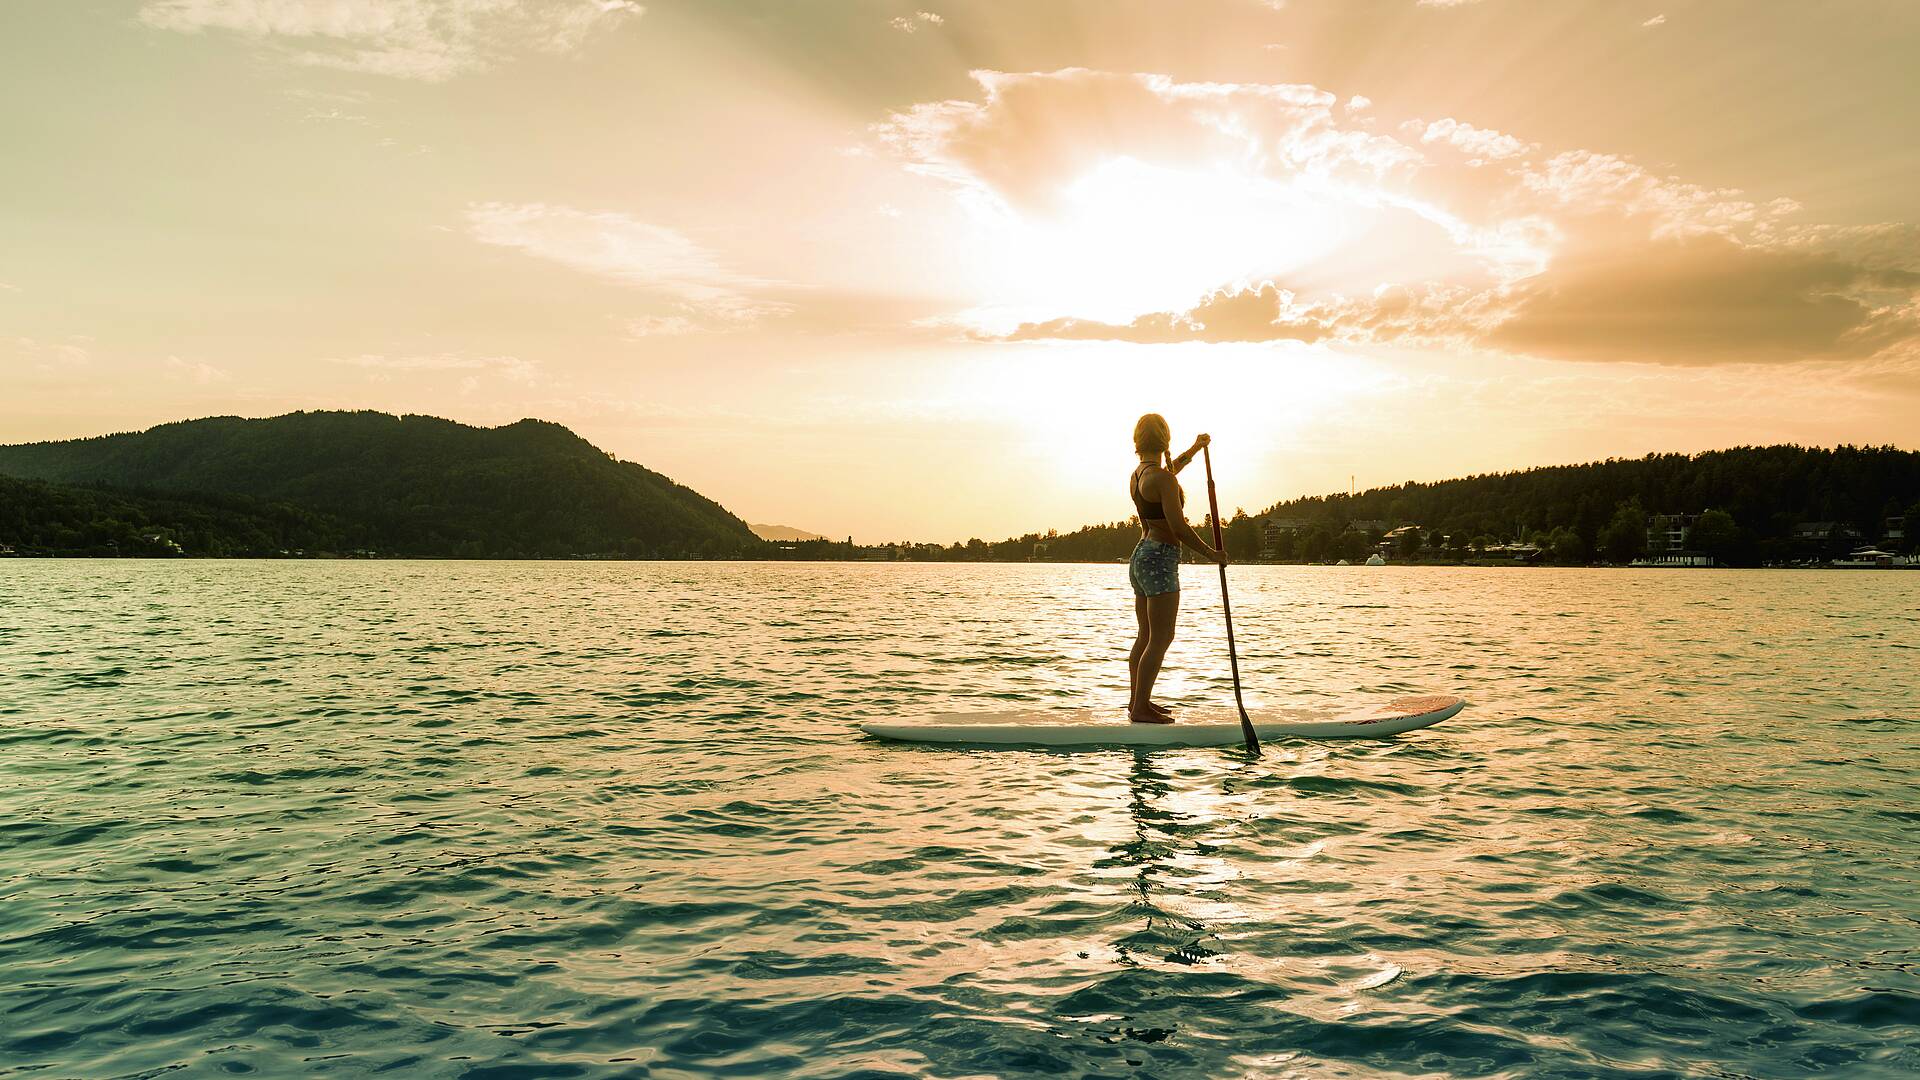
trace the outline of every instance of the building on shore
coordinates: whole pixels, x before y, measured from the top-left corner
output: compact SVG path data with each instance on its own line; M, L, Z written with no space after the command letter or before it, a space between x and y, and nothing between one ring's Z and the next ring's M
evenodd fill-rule
M1833 520L1796 523L1789 535L1790 544L1799 557L1815 559L1831 559L1843 557L1860 547L1866 539L1858 528Z
M1282 537L1300 534L1309 530L1311 523L1308 519L1289 517L1273 517L1262 520L1261 529L1261 558L1274 558L1280 549Z
M1404 537L1410 534L1421 534L1424 540L1424 532L1418 525L1408 524L1396 527L1384 533L1376 545L1377 550L1384 555L1393 554L1401 543Z
M1675 553L1683 552L1687 548L1693 529L1699 518L1700 514L1671 514L1667 515L1653 515L1649 520L1646 536L1647 549L1650 554ZM1694 565L1690 564L1675 563L1662 565Z

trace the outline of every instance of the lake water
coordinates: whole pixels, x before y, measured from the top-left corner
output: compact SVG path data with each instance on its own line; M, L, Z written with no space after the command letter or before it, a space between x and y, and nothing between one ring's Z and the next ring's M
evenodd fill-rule
M1274 742L1257 762L1231 750L1052 752L898 747L858 736L856 721L932 710L1121 703L1133 619L1124 566L14 561L0 573L0 1076L887 1077L1317 1077L1920 1076L1920 573L1234 567L1234 605L1250 704L1302 704L1360 693L1460 692L1473 707L1440 726L1382 742ZM1161 699L1194 709L1231 704L1214 573L1187 566L1187 604Z

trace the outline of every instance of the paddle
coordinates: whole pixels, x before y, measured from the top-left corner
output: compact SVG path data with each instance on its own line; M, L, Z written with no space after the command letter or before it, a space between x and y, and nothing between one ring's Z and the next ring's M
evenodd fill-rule
M1258 757L1260 753L1258 737L1244 706L1228 596L1226 567L1223 562L1219 567L1223 607L1235 697L1247 749L1251 756ZM1210 511L1216 548L1224 550L1224 539L1208 447L1202 446L1205 467Z

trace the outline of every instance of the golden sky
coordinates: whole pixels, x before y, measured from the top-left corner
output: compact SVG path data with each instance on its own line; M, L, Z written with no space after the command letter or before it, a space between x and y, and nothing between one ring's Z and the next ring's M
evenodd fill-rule
M1253 509L1298 494L1605 457L1778 441L1920 444L1920 5L1901 0L1133 0L897 4L783 0L71 0L0 8L0 442L89 435L200 415L364 407L490 424L541 416L706 493L744 517L864 540L990 537L1125 517L1132 418L1161 410L1180 438L1211 431L1223 502Z

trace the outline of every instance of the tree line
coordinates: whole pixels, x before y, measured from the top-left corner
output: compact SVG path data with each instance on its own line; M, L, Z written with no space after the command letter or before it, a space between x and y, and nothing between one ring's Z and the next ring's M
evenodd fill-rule
M1228 550L1235 558L1314 562L1366 558L1386 532L1404 524L1416 526L1393 537L1391 554L1403 558L1470 559L1514 545L1532 546L1541 560L1563 564L1624 563L1652 553L1648 529L1683 516L1689 524L1688 549L1729 565L1751 565L1841 554L1852 544L1887 540L1890 519L1905 537L1895 543L1910 550L1920 532L1920 453L1885 447L1814 448L1779 445L1728 449L1692 455L1668 454L1479 475L1431 483L1418 482L1281 501L1253 515L1241 509L1222 523ZM903 545L906 557L948 561L1112 561L1126 558L1139 535L1138 524L1129 518L1066 532L1031 533L994 542L977 539L946 545ZM1820 523L1834 525L1818 540L1796 539L1796 527ZM1267 522L1285 523L1285 530L1269 531Z
M828 540L767 544L716 503L636 464L617 461L561 426L531 420L497 429L474 429L443 420L372 413L303 413L266 421L214 418L99 439L0 448L0 471L39 479L0 478L0 545L31 554L247 555L371 553L430 557L871 559L1106 562L1125 559L1140 535L1133 519L1001 539L862 546ZM1564 564L1623 563L1653 553L1647 534L1683 514L1690 525L1687 549L1735 566L1841 554L1853 543L1882 541L1909 550L1920 535L1920 454L1893 448L1768 446L1557 466L1284 500L1253 514L1239 508L1222 526L1228 551L1238 560L1359 561L1378 548L1389 529L1390 557L1443 560L1511 557L1511 545L1530 545L1539 560ZM1833 524L1819 541L1798 536L1810 522ZM1905 538L1890 540L1889 520Z
M140 493L103 488L59 485L0 476L0 547L20 555L269 557L296 552L331 552L350 550L350 529L337 519L284 503L270 503L238 496Z

